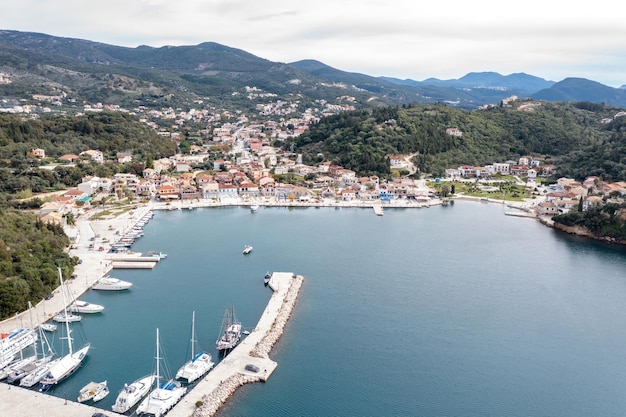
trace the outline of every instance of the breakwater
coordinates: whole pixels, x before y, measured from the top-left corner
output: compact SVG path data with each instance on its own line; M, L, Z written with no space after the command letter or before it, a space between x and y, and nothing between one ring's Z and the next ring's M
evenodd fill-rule
M274 292L256 326L246 338L235 348L186 395L181 402L168 413L168 417L209 417L214 415L219 409L238 388L246 383L266 381L278 365L269 358L269 353L276 342L281 337L285 326L293 311L303 280L302 276L286 272L274 272L269 284ZM258 368L258 372L247 370L245 365L253 365Z

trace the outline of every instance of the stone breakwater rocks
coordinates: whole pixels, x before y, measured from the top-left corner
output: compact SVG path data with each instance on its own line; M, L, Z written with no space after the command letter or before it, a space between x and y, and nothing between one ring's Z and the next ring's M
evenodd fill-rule
M286 295L277 317L270 330L266 335L256 346L250 353L251 356L265 358L269 357L269 353L282 334L285 326L292 313L293 308L295 305L299 291L303 281L303 276L295 276L293 281Z
M282 334L285 326L290 317L296 302L299 291L303 282L303 277L299 275L295 275L292 281L274 322L270 329L262 339L256 345L249 354L251 357L268 358L269 353ZM255 382L259 382L265 380L260 376L237 373L223 381L211 392L202 396L202 404L193 412L192 417L212 417L219 409L238 388L245 384Z

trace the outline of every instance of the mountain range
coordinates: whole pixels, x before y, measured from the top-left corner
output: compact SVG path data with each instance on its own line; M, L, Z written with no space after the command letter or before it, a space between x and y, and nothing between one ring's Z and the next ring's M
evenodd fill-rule
M522 73L503 75L493 72L470 73L459 79L445 80L430 78L423 81L405 80L389 77L374 77L364 74L342 71L315 60L306 60L290 63L272 62L244 51L212 42L189 46L138 47L134 48L123 47L85 40L59 37L38 33L0 30L0 97L7 103L31 98L35 95L64 95L77 102L99 102L127 106L139 104L149 106L172 105L189 107L200 99L225 106L240 106L244 103L237 94L250 87L282 97L296 97L312 101L322 99L333 102L338 96L354 96L363 105L394 105L443 102L451 106L470 109L487 104L499 104L503 98L514 96L552 101L586 101L626 107L626 88L613 88L584 78L569 78L556 82Z

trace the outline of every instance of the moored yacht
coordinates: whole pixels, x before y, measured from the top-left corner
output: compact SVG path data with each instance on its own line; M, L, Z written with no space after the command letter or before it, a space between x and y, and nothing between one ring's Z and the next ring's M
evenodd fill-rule
M216 342L216 347L218 351L233 349L237 344L241 338L242 324L235 317L234 306L229 309L226 309L222 325L222 334Z
M82 320L82 316L74 314L67 311L63 311L53 317L53 320L59 323L63 323L76 322Z
M149 375L138 379L129 385L125 384L118 396L112 408L113 411L121 414L126 412L138 403L149 391L156 377L155 375Z
M195 337L195 310L192 314L192 324L190 344L190 360L183 365L178 371L175 378L186 381L188 383L192 383L210 370L214 365L211 354L201 351L196 353L196 346L198 343Z
M85 358L90 348L90 343L86 343L80 350L76 351L73 350L73 341L68 321L65 322L66 334L66 338L68 345L68 353L53 364L48 371L40 381L40 390L44 391L59 383L74 373ZM58 268L60 282L62 287L64 286L61 274L61 269ZM64 300L64 305L66 304L65 293L61 290Z
M81 313L86 314L90 314L102 312L105 308L101 305L95 304L80 300L76 300L68 308L70 312Z
M11 363L16 355L25 348L33 344L37 341L37 335L34 330L25 328L18 328L8 333L0 333L0 369Z
M132 285L132 283L115 278L106 276L99 279L92 287L92 289L97 290L108 290L117 291L129 289Z
M177 381L171 379L161 383L160 366L161 356L160 358L159 332L157 327L156 358L155 387L140 404L135 412L139 415L149 415L155 417L161 417L182 399L187 390Z

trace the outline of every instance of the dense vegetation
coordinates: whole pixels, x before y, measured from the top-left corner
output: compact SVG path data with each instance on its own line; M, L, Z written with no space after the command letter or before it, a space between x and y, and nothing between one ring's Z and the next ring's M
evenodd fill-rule
M61 267L65 277L70 275L76 260L69 257L65 250L69 245L69 240L60 226L51 224L44 224L36 219L35 215L7 208L0 207L0 319L3 319L27 308L28 301L35 303L43 299L45 295L58 286L58 276L57 267Z
M441 104L431 105L391 107L354 111L324 118L303 135L284 145L288 147L293 143L295 152L303 154L303 161L311 163L329 160L364 175L375 174L387 177L390 173L388 157L392 155L418 153L414 160L421 172L441 176L446 168L455 168L464 164L477 166L519 158L524 155L543 157L545 162L558 165L558 175L571 176L579 179L594 173L609 181L626 178L626 140L624 136L624 118L619 118L608 124L602 124L601 120L612 117L622 109L590 103L546 103L516 102L513 108L495 107L484 110L469 111L447 107ZM462 138L446 134L446 128L456 128L462 131ZM531 110L522 111L519 106L534 104Z
M624 218L619 215L621 209L626 208L616 203L608 203L598 207L593 207L583 211L577 210L553 217L554 222L568 226L579 226L588 230L597 237L609 238L621 241L626 241L626 222Z
M133 116L122 113L96 113L77 117L51 116L36 120L26 119L21 116L5 114L0 114L0 203L10 199L18 193L25 191L38 193L76 186L85 175L109 177L118 172L127 172L140 173L145 161L173 155L175 151L175 143L159 136ZM117 151L130 151L135 162L122 165L115 162L104 164L93 164L88 157L73 166L59 165L52 169L36 169L43 162L29 154L33 148L45 149L47 158L44 162L54 160L64 154L78 154L83 151L93 149L102 151L106 157L115 160Z

